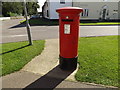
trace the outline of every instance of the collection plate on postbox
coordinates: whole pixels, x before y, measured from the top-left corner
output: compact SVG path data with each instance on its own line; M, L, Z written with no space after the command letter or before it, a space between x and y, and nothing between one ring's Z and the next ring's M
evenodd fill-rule
M64 34L70 34L70 24L64 24Z
M64 24L64 34L70 34L70 24ZM72 22L74 20L70 19L69 20L69 16L64 17L67 19L62 19L62 21L67 22Z

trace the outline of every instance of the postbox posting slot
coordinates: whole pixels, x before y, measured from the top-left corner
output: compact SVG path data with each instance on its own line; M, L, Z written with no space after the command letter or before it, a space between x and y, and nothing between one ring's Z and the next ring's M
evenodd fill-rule
M69 22L73 22L73 19L62 19L62 21Z

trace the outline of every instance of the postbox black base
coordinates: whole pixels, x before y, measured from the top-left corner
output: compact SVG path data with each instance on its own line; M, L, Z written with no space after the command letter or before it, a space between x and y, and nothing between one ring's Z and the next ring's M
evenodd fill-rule
M62 70L75 70L77 67L77 61L78 57L72 58L64 58L60 56L59 57L59 65Z

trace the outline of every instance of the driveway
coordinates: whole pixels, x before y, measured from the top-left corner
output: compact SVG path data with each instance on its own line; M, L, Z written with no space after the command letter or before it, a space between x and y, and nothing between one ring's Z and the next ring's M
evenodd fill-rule
M2 32L2 43L13 42L21 41L25 41L28 40L27 37L27 31L25 26L21 27L16 27L12 28L13 26L18 25L20 20L19 19L17 20L7 20L2 22L2 29L3 27ZM80 26L80 35L78 36L82 37L97 36L115 35L118 35L118 26ZM59 38L59 26L31 26L31 30L32 38L33 40L37 40L52 39Z

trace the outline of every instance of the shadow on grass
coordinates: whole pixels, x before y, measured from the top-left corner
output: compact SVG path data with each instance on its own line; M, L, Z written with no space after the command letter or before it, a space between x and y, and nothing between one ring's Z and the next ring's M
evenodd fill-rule
M71 74L74 70L68 71L64 71L59 68L59 65L57 66L50 71L46 74L34 82L24 88L23 90L26 90L32 88L30 89L39 88L39 90L44 89L52 90L57 86Z
M26 47L30 46L30 44L17 48L16 49L5 52L1 53L0 55L3 55L14 51L25 48Z

